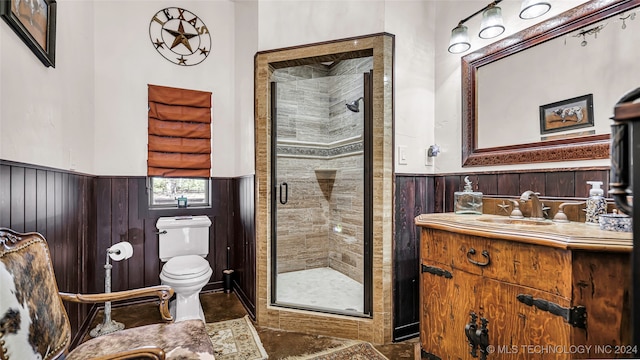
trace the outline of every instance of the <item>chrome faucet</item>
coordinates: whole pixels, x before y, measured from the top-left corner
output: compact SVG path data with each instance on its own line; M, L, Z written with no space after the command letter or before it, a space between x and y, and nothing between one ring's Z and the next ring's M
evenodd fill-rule
M538 197L539 193L530 190L525 192L521 195L520 200L522 202L526 202L527 200L531 200L531 220L544 220L542 204Z

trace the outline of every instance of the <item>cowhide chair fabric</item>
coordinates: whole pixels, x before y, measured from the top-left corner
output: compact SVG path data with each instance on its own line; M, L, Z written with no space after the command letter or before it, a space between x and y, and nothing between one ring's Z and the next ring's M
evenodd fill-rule
M193 360L198 359L214 360L213 347L207 334L204 323L198 319L173 323L162 323L124 330L92 339L80 345L72 351L68 352L71 336L71 327L57 287L48 246L42 235L35 233L20 234L8 229L0 228L0 359L28 360L33 359L66 359L71 360L100 358L107 359L112 354L143 347L152 346L162 348L167 359Z
M68 355L67 360L83 360L112 354L125 349L132 349L138 347L142 344L159 347L165 350L167 359L196 360L214 359L211 341L207 335L204 322L200 320L189 320L173 323L165 323L150 325L127 329L110 334L101 336L81 344Z
M18 360L27 359L53 359L65 352L70 343L71 329L63 303L59 296L47 244L42 237L34 233L24 235L0 229L0 345L0 357Z

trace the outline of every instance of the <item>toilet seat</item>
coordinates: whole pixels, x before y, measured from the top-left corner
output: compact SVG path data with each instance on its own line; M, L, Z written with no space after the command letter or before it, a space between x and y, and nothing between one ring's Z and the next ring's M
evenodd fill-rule
M197 255L185 255L171 258L162 268L161 277L168 279L180 281L181 280L186 280L196 278L206 274L211 271L210 265L208 261L202 257Z

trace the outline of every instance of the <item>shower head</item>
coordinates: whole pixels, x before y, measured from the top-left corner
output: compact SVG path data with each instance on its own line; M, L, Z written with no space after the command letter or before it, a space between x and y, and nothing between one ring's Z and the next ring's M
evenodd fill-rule
M353 112L359 112L359 101L364 99L361 97L349 103L345 104L347 108L348 109Z

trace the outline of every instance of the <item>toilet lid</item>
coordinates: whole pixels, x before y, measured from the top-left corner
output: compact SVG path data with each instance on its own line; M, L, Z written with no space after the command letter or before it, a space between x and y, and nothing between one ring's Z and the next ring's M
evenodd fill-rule
M195 277L203 274L210 270L210 266L207 260L200 256L196 255L186 255L184 256L179 256L171 258L162 268L162 273L166 276L173 278L191 277Z

